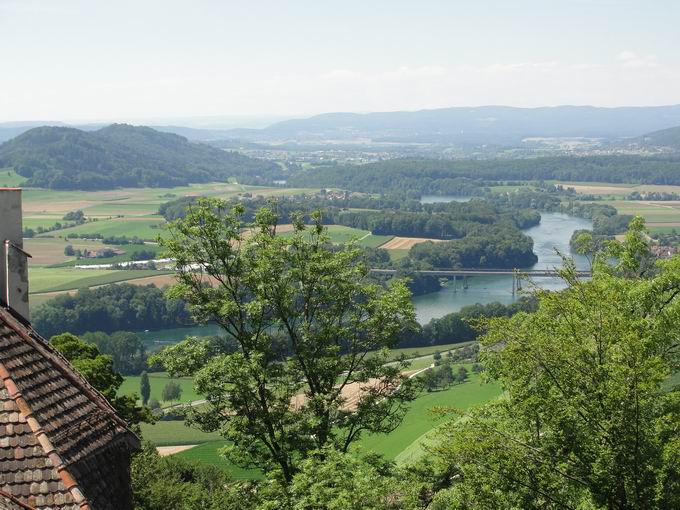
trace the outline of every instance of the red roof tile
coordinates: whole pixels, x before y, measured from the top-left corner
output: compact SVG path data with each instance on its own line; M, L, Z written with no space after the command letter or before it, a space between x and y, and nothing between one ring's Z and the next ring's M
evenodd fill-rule
M138 440L117 415L106 399L77 374L66 360L33 330L10 315L6 310L0 309L0 489L20 502L36 509L50 508L55 510L88 509L96 510L130 508L129 455L138 446Z

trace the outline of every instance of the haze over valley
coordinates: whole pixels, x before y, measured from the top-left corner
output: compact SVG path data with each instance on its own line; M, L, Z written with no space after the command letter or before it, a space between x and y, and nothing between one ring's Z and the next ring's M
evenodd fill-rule
M0 510L495 510L499 509L662 510L680 507L680 140L680 4L671 1L573 0L375 2L178 2L0 0L0 36L4 71L0 90Z

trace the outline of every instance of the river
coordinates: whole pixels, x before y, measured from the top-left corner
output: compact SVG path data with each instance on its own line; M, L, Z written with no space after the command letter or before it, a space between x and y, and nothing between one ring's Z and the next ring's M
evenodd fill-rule
M507 305L519 297L512 295L512 276L480 276L468 278L468 290L463 290L459 280L456 292L452 286L447 286L438 292L418 296L413 299L418 321L423 324L430 320L459 310L464 306L480 303L484 304L497 301ZM561 266L561 259L555 249L566 255L570 255L569 241L573 232L578 229L592 229L592 221L574 217L561 213L542 213L540 224L525 230L526 234L534 239L534 251L538 257L538 262L529 269L550 269ZM538 278L534 281L543 288L557 289L561 287L559 280L549 278ZM575 255L576 266L580 269L589 269L587 258Z
M423 324L431 320L459 310L464 306L480 303L484 304L497 301L507 305L519 297L512 295L512 276L480 276L468 278L468 289L463 290L460 280L456 292L450 284L438 292L418 296L413 299L418 321ZM526 234L534 239L534 251L538 257L538 262L529 269L550 269L561 266L561 260L556 251L569 255L569 241L574 230L592 228L592 221L574 217L561 213L543 213L540 224L525 230ZM148 348L157 348L165 344L174 343L181 340L188 335L204 336L218 334L219 328L215 325L184 328L177 328L158 331L139 333ZM549 278L537 278L535 282L543 288L558 289L562 286L558 280ZM589 269L588 262L584 257L575 256L578 269ZM446 197L435 197L440 200Z

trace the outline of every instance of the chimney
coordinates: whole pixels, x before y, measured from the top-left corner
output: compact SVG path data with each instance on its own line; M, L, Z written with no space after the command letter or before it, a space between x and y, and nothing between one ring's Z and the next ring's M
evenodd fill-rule
M21 189L15 188L0 188L0 301L2 305L11 309L25 320L29 321L28 264L27 257L31 257L23 249Z

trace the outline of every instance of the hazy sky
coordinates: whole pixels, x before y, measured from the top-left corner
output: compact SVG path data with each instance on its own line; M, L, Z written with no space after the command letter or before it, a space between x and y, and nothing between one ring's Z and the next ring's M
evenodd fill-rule
M302 115L331 111L378 111L495 104L534 106L565 104L591 104L604 106L680 104L680 1L676 0L259 0L0 0L0 120L100 120L195 116Z

